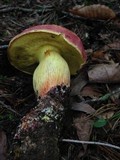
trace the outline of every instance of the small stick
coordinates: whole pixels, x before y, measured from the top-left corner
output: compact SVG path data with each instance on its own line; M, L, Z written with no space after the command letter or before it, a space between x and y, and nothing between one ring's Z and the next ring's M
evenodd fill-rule
M101 97L97 99L88 100L84 101L87 103L92 102L102 102L109 99L110 97L118 93L120 93L120 88L118 88L110 93L108 93Z
M1 100L0 102L0 106L7 109L16 114L20 116L21 116L19 113L14 110L8 105L4 104Z
M62 139L62 142L74 143L83 144L92 144L104 146L110 147L116 149L120 150L120 147L112 144L99 142L91 141L82 141L70 139Z
M0 10L0 13L11 12L16 10L24 12L35 12L33 11L37 12L41 12L39 13L43 12L43 9L44 9L44 13L45 12L51 11L51 8L44 8L46 9L43 8L39 9L31 9L19 7L7 7L9 8L4 8Z
M0 49L7 49L8 47L8 45L0 45Z

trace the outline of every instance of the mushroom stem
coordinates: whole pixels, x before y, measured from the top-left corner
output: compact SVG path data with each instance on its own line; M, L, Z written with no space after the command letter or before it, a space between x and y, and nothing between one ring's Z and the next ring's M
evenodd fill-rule
M33 77L33 84L34 90L38 97L40 96L41 97L45 96L51 89L57 86L61 85L69 87L70 85L70 71L67 63L64 59L54 47L49 47L47 46L43 47L41 51L43 53L39 54L39 60L40 62L38 66L34 72Z
M61 158L60 155L59 145L58 144L61 132L63 128L63 122L65 114L65 106L67 107L68 97L69 99L70 74L73 75L79 70L81 65L86 61L86 55L81 41L77 35L69 30L63 27L55 25L40 25L29 28L25 30L14 38L11 41L9 45L8 54L11 64L21 71L28 73L33 73L33 86L36 94L38 99L38 105L31 109L21 120L21 122L18 127L14 139L12 149L10 152L10 158L15 159L26 160L31 159L54 160L58 160ZM36 63L39 62L39 64L35 71Z

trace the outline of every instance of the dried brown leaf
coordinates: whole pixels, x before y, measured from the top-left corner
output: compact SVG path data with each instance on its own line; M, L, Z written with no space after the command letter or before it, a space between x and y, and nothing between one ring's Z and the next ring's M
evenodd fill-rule
M114 57L117 61L118 63L120 60L120 41L115 41L117 42L106 44L102 49L102 50L107 53L105 54L106 56L108 52L106 51L115 51L114 54L111 55L114 56Z
M96 4L88 6L82 6L78 5L74 7L71 9L70 8L70 12L76 15L78 15L82 17L96 19L112 19L116 17L116 15L114 11L108 7L104 5Z
M104 50L99 50L94 52L93 51L92 58L104 59L104 53L105 55Z
M1 129L0 131L0 160L6 160L7 159L6 157L7 153L6 155L7 145L7 140L5 132L4 133Z
M102 97L102 95L98 89L91 85L86 85L82 90L80 93L81 96L93 98L99 98L101 95Z
M83 112L89 114L94 114L96 110L93 108L88 104L84 102L76 103L78 102L73 102L71 106L72 106L72 110Z
M85 70L84 70L80 72L76 78L71 81L71 94L70 92L71 96L78 95L79 95L80 92L82 88L86 85L88 81L87 74Z
M76 129L79 140L84 141L89 141L92 130L92 126L93 122L91 119L88 119L86 114L79 114L79 116L75 118L74 119L73 124ZM84 151L85 150L87 149L87 145L83 144Z
M99 116L102 117L104 119L109 119L114 115L114 111L108 111L103 113Z
M120 52L120 42L113 42L115 43L111 43L104 46L103 49L104 51L113 50L119 50Z
M120 80L120 65L117 63L113 64L98 64L93 67L93 68L88 71L88 75L89 79L90 82L105 83L114 83L118 82L119 84Z

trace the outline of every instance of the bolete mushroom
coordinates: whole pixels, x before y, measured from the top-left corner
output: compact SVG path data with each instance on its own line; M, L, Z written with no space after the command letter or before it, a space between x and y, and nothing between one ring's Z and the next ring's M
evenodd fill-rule
M84 64L86 60L86 55L82 43L80 39L76 34L69 30L63 27L55 25L37 25L39 26L32 27L25 30L21 33L14 37L9 44L8 53L9 60L12 65L18 69L24 72L28 73L33 74L33 86L37 97L41 97L38 102L38 105L36 106L28 113L22 118L15 135L16 142L14 144L13 151L10 153L16 153L16 147L19 151L18 158L22 160L32 159L52 160L59 160L59 152L58 141L61 129L62 129L62 122L64 115L64 108L63 101L61 101L61 92L63 96L64 93L70 85L70 75L76 74L77 70L79 70L82 64ZM57 101L56 98L56 94L58 94ZM50 93L52 93L52 97Z
M25 30L21 33L16 36L10 41L8 51L8 55L10 63L15 67L20 70L27 73L33 74L33 84L34 90L38 97L44 96L50 89L57 86L57 85L61 85L70 86L70 75L76 74L76 71L78 71L83 63L86 61L86 56L82 43L80 39L76 34L69 30L63 27L55 25L39 25L27 29Z

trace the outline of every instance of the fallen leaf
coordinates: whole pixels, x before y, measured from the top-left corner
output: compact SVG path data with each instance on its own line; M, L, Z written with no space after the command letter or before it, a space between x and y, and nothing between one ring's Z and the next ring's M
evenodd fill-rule
M88 71L88 75L89 79L90 82L103 83L116 83L118 82L119 84L120 80L120 65L117 63L113 64L98 64L93 67L93 68Z
M100 118L96 120L93 124L93 125L95 128L99 128L103 127L107 124L107 120L103 118Z
M120 60L120 42L119 41L115 41L117 42L106 44L102 49L106 52L111 51L115 51L113 55L116 59L118 63Z
M114 11L108 7L104 5L96 4L92 5L86 6L77 5L71 9L69 11L74 14L77 15L81 16L82 17L96 19L112 19L116 17L116 15Z
M96 86L93 86L89 84L90 85L87 85L81 90L80 95L81 96L93 98L99 98L101 95L102 97L102 95L98 89L96 88L94 87Z
M108 111L106 112L105 112L100 115L101 117L102 118L106 120L111 118L112 116L113 118L114 112L115 111Z
M90 137L90 136L92 132L93 124L92 126L93 122L92 120L88 118L86 114L82 113L83 114L79 114L76 118L74 118L73 122L73 126L75 127L77 134L77 135L79 139L79 140L84 141L89 141ZM79 158L84 155L85 152L87 148L87 144L82 144L84 151L80 150L79 153Z
M93 52L92 57L93 58L105 59L104 58L104 53L105 55L104 50L100 50Z
M120 52L120 42L113 42L115 43L111 43L104 46L103 49L104 51L113 50L119 50Z
M88 104L84 102L76 103L78 102L74 102L71 104L72 108L70 109L77 111L83 112L87 114L94 114L96 110L93 108Z
M87 74L85 70L84 70L80 72L76 78L71 81L71 91L70 95L72 96L79 95L80 92L83 87L87 84L88 80Z
M6 157L7 153L6 154L7 151L7 140L5 132L4 133L1 129L0 131L0 160L5 160L8 158Z

